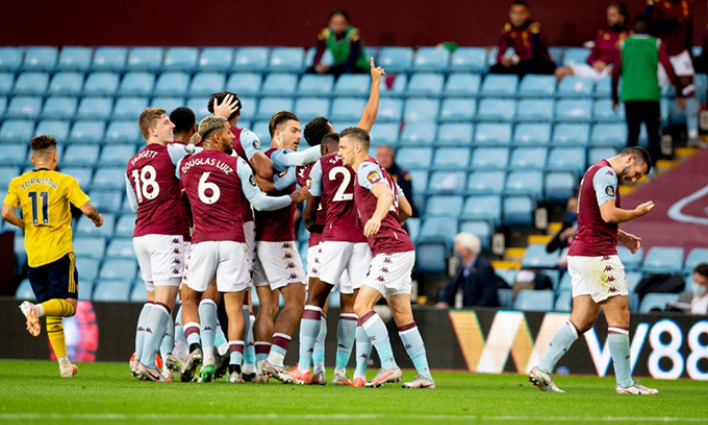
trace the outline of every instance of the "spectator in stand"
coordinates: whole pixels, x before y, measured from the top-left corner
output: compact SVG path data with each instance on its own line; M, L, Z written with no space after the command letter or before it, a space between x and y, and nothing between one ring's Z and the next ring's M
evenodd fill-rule
M677 93L677 103L682 110L686 104L683 97L667 55L662 46L661 41L648 35L649 24L645 16L638 16L634 21L634 35L622 41L615 59L612 77L612 88L613 108L617 108L620 98L617 91L620 76L622 76L621 100L625 103L625 112L628 129L628 147L637 145L642 121L646 125L649 142L649 153L654 164L660 155L660 126L661 122L660 107L661 94L657 74L658 63L662 63Z
M377 160L386 170L403 191L405 196L410 202L412 209L412 213L411 217L419 217L412 196L412 180L410 174L405 170L399 167L395 162L395 154L393 148L388 145L380 145L377 149Z
M607 9L607 18L608 28L599 30L595 38L593 47L589 56L586 64L578 64L567 67L558 67L555 72L556 77L559 82L566 76L573 76L592 78L596 81L604 77L610 76L612 72L612 65L615 59L616 53L621 41L630 36L630 32L628 28L629 22L629 14L626 4L617 2L612 2Z
M369 72L369 64L366 57L363 43L360 37L359 30L351 25L349 14L341 10L336 10L330 14L328 21L328 27L323 29L319 34L314 61L313 65L307 70L308 73L327 74L332 74L336 77L344 73L362 73ZM322 64L321 60L327 48L333 55L333 65Z
M561 254L558 261L558 266L561 270L567 268L567 253L572 242L577 232L577 217L578 203L577 194L573 194L567 202L566 218L559 233L555 235L552 241L547 244L546 251L549 253L555 252L556 250L561 249Z
M547 38L539 23L530 19L530 11L527 1L517 0L511 3L509 14L509 22L504 25L498 44L497 63L490 68L490 73L511 74L516 74L522 77L527 74L553 74L556 67L556 65L549 56ZM514 54L506 54L508 49L514 49Z
M480 255L481 247L479 238L471 233L458 233L454 239L455 243L454 247L455 255L459 257L460 263L454 275L441 291L440 299L436 306L437 308L490 307L499 307L497 292L498 285L496 276L489 260Z
M685 310L685 311L695 315L708 315L708 263L703 263L696 266L693 272L693 286L692 291L683 293L679 298L679 303L672 306L670 303L669 307L679 307L679 310Z

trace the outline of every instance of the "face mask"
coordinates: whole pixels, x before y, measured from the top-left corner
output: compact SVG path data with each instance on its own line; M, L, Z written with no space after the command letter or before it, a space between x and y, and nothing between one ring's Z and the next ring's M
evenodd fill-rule
M577 220L578 215L576 213L568 212L567 211L567 215L566 220L570 223L575 223Z
M702 285L694 284L693 286L693 290L694 294L700 296L705 295L708 290L708 287Z

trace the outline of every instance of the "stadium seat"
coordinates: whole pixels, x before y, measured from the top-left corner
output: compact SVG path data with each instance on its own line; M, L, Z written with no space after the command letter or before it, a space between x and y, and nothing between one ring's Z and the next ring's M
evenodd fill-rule
M460 232L466 232L474 234L479 237L481 244L482 251L488 251L491 246L491 238L495 232L490 222L483 220L464 220L459 223L460 228Z
M563 312L570 312L572 309L572 290L562 290L559 291L555 302L554 311Z
M447 79L443 93L447 97L474 97L478 95L481 84L481 77L476 74L459 73L461 74L451 74Z
M344 74L338 78L334 86L334 96L368 97L370 91L371 79L368 75L352 74ZM385 86L385 83L380 86Z
M562 277L559 283L559 285L556 289L560 291L565 290L571 290L572 288L572 279L569 272L568 274L566 271Z
M304 70L304 53L303 49L294 47L280 47L272 50L268 68L269 72L278 72L299 73Z
M603 159L608 159L618 154L618 150L610 147L606 148L599 147L601 148L592 148L588 150L588 164L594 164L598 162Z
M9 71L13 73L19 71L23 61L24 49L16 47L0 47L0 71Z
M148 102L147 98L137 97L123 97L116 100L112 116L112 120L132 120L137 122L138 119L143 110L148 107Z
M516 75L510 75L488 74L485 78L482 84L481 93L483 96L498 97L515 97L517 92L517 88L519 80Z
M11 180L15 177L19 176L21 173L19 166L10 166L4 165L6 166L0 166L0 188L7 189Z
M436 171L431 174L429 184L429 194L461 194L464 190L466 177L466 173L462 171L451 171L447 170L445 171Z
M234 50L229 47L208 47L203 49L199 58L198 70L201 72L218 72L222 73L230 71L234 58Z
M427 198L425 210L426 217L439 216L446 216L459 217L462 211L463 201L463 196L458 196L439 195L437 196L431 196Z
M516 111L516 102L513 100L489 98L485 98L480 101L479 109L476 118L480 121L495 121L508 122L513 119Z
M448 122L459 121L468 122L474 120L476 113L476 103L474 99L458 98L448 98L443 100L439 116L439 122Z
M94 225L93 221L83 216L79 218L76 227L75 234L78 236L97 236L109 239L113 237L113 235L115 224L115 216L109 212L102 212L102 214L104 221L103 225L99 228Z
M23 279L15 292L15 296L18 300L22 300L35 301L36 299L34 292L30 283L29 279Z
M182 97L186 96L189 87L190 79L189 75L183 72L163 72L158 78L153 93L154 96L177 96ZM215 90L219 87L215 86L212 93L221 90Z
M493 224L495 227L501 225L502 212L502 201L500 196L496 195L480 195L476 196L469 196L466 200L462 212L462 219L486 220Z
M434 239L426 239L419 241L416 250L416 268L417 272L423 275L441 275L447 271L447 260L449 253L449 249L447 241L441 238Z
M262 98L259 103L258 108L258 112L256 115L256 119L261 120L270 120L270 119L274 113L280 110L293 110L293 98Z
M428 184L429 171L417 169L413 169L408 171L411 178L412 186L412 190L415 195L421 195L427 192Z
M421 121L436 121L438 117L438 112L440 108L440 101L436 99L411 98L406 101L404 112L404 121L408 122L420 120Z
M579 147L574 148L568 147L558 147L551 150L548 156L547 170L558 171L571 171L580 176L586 171L586 149Z
M105 143L135 143L143 140L138 127L132 119L128 121L111 121L105 134Z
M530 170L531 171L511 171L507 176L504 192L506 194L525 194L532 195L536 201L540 201L542 198L543 186L542 172Z
M162 66L163 57L164 53L162 48L158 47L136 47L132 48L128 57L127 66L127 71L146 71L154 73L159 72Z
M605 147L611 147L619 150L626 147L627 139L627 128L625 123L598 123L593 126L590 139L590 145L594 147L600 146Z
M377 117L377 121L384 122L400 122L403 112L403 101L399 99L386 98L380 100L378 113Z
M486 56L487 54L486 49L477 47L459 47L452 55L450 66L450 72L463 72L484 73L486 70Z
M595 83L595 87L593 95L596 99L611 99L611 77L607 76L609 77L604 77L599 80Z
M439 126L437 136L436 145L441 146L467 146L471 145L474 131L472 123L444 123ZM442 121L443 114L445 113L446 101L444 101L442 107L440 120Z
M600 99L595 101L593 107L593 120L597 122L625 122L625 112L624 107L619 107L615 110L613 108L611 99Z
M128 52L127 48L121 47L100 47L95 50L92 66L92 71L99 71L122 72L124 71L126 64Z
M450 51L441 47L419 47L416 52L413 65L413 70L416 72L427 72L444 73L448 71L450 60Z
M287 74L273 73L267 75L264 82L260 93L264 96L282 96L284 97L295 96L298 78L295 74Z
M549 55L551 58L557 65L562 63L564 53L566 49L565 47L549 47Z
M196 69L199 53L198 48L190 47L172 47L167 50L165 55L164 62L163 71L182 71L192 73Z
M135 226L136 214L122 214L116 223L115 232L115 236L125 238L132 238Z
M91 258L99 260L103 259L106 243L104 239L100 237L76 237L73 244L75 255L77 259L83 257Z
M667 293L649 293L644 296L641 302L639 309L639 312L644 314L649 313L653 311L665 311L666 307L668 303L673 303L678 302L679 298L679 294Z
M103 121L89 120L82 121L75 121L72 127L69 137L69 141L75 143L100 143L103 141L105 129L105 125Z
M692 273L696 266L702 263L708 263L708 248L693 248L689 253L685 261L685 264L683 270L684 274L688 273Z
M516 114L515 119L520 122L552 122L554 118L554 100L550 99L521 99L516 106Z
M503 183L505 179L505 171L473 171L468 178L466 188L466 194L470 195L491 194L501 195L503 189Z
M591 78L571 76L567 76L560 81L558 88L557 96L563 98L571 97L584 98L592 97L595 81Z
M382 98L391 97L401 97L405 96L408 80L407 76L403 74L399 74L386 79L383 84L380 85L380 95Z
M509 309L513 307L513 293L512 289L502 288L497 289L497 294L499 302L501 308ZM501 270L494 271L498 274Z
M635 293L636 288L641 280L642 276L641 272L631 271L626 271L626 266L625 268L626 273L625 273L628 286L628 290L629 294Z
M82 74L74 72L61 72L55 74L51 80L47 93L49 96L77 96L81 95L84 79Z
M334 85L334 75L323 75L307 74L302 76L299 82L297 92L298 96L320 96L329 97L332 93Z
M420 121L413 121L415 122L406 123L400 135L400 143L403 145L416 145L431 146L435 140L437 132L437 126L434 122Z
M268 128L269 122L266 120L261 120L253 124L252 130L258 137L261 142L262 146L269 146L271 139Z
M147 299L147 291L143 281L139 281L141 282L136 281L132 286L130 294L130 302L137 302L144 303Z
M432 165L433 169L444 170L465 170L470 161L470 148L437 148L435 152Z
M419 239L419 243L424 240L438 240L443 237L447 242L452 242L453 238L458 232L458 222L457 218L450 216L438 216L436 217L426 217L421 228Z
M592 101L589 99L562 99L556 102L556 108L555 115L556 121L569 122L589 122L592 117Z
M484 147L475 149L472 156L471 167L474 170L483 169L504 170L507 166L509 158L509 150L505 148ZM499 181L500 185L503 181Z
M35 136L42 135L51 135L61 144L67 142L70 128L70 121L66 120L41 120L35 130Z
M357 121L360 119L367 102L364 99L347 97L341 97L333 99L331 111L329 118L333 121ZM339 129L336 126L335 129Z
M569 48L565 50L563 61L563 66L571 66L581 64L586 64L590 51L589 49L581 48Z
M121 166L125 168L128 161L136 152L134 144L116 144L103 147L98 163L102 166Z
M260 95L262 80L261 75L254 73L235 73L230 76L225 88L225 90L238 94L240 96L256 96Z
M13 74L6 72L2 72L0 75L0 95L7 95L11 94L14 83L15 78Z
M62 157L62 164L68 166L93 166L97 163L99 156L100 146L96 144L91 145L77 144L71 144L67 146Z
M0 119L3 117L7 108L7 101L6 97L1 97L0 95Z
M135 261L134 247L132 238L125 238L115 237L111 239L106 252L107 257L112 258L128 258Z
M551 172L547 172L544 178L545 200L549 202L560 203L566 202L574 193L578 186L577 176L574 172L553 171Z
M420 218L415 217L411 217L406 220L407 234L408 232L409 237L415 244L418 238L420 230Z
M23 120L13 120L5 119L0 128L0 142L12 142L25 143L33 137L35 125L33 121Z
M406 73L410 72L413 64L413 49L409 47L384 47L380 49L379 53L377 66L379 66L386 70L386 72L391 74L400 73Z
M77 107L77 99L74 97L50 97L45 101L41 116L42 119L59 119L72 120L75 115ZM54 137L59 140L55 135Z
M42 107L42 97L28 96L14 96L10 101L5 114L5 119L25 119L34 120L39 117Z
M26 144L3 144L0 148L0 165L4 166L11 165L22 166L27 155L28 149ZM8 182L4 182L6 185L9 184L9 180Z
M14 96L43 96L46 94L49 83L49 74L41 72L25 72L19 74L15 82L13 92Z
M432 97L436 98L441 96L443 92L443 88L445 81L444 76L439 74L417 73L411 76L406 94L406 96L415 97Z
M125 185L123 184L122 190L102 190L92 189L89 195L94 205L101 211L118 211L121 206L123 195L125 191ZM121 177L123 183L125 179Z
M149 103L150 107L156 107L164 109L167 111L168 115L177 108L185 105L185 99L181 97L153 97Z
M117 92L120 79L118 73L106 72L92 72L87 78L84 86L83 93L84 96L113 96Z
M94 289L93 301L104 302L128 302L131 288L131 284L122 280L100 280Z
M644 259L642 270L645 273L663 273L678 274L683 271L684 257L684 252L683 248L660 247L654 247L649 250Z
M546 167L547 155L548 153L546 148L522 147L520 148L516 148L512 150L509 164L509 168L513 170L542 170Z
M152 73L142 72L131 72L125 74L118 89L118 96L150 96L153 90L155 83L155 77Z
M400 167L408 170L417 169L429 169L431 164L431 160L433 156L433 148L421 148L405 147L398 150L396 157L396 161Z
M550 290L521 290L517 295L514 301L514 309L525 311L538 311L543 312L552 311L554 307L554 293Z
M254 119L258 106L258 101L256 98L243 96L245 97L238 96L241 103L241 114L239 117L239 121L238 126L243 128L247 128L250 126L250 122Z
M294 112L303 123L311 120L317 117L322 116L326 117L329 116L330 106L330 99L316 98L300 98L296 100Z
M552 144L558 146L583 146L587 145L589 141L590 127L588 124L576 124L563 123L555 125L553 133Z
M316 56L317 51L317 47L312 47L307 50L305 56L305 66L308 68L314 64L314 60ZM323 64L332 65L333 63L333 55L329 49L325 49L323 53L319 63ZM371 57L367 55L366 58Z
M476 126L476 130L474 138L474 144L479 145L507 146L510 144L512 133L510 124L504 123L481 123Z
M556 268L558 265L558 261L561 253L557 250L551 253L546 253L546 244L529 244L522 259L522 268Z
M270 55L270 49L263 47L243 47L238 49L237 49L234 60L233 70L239 72L257 72L262 73L266 71L268 64L268 59Z
M185 106L190 109L195 113L196 122L200 122L204 117L212 115L212 113L208 111L208 104L209 96L197 96L188 98Z
M514 130L514 136L512 142L513 145L520 146L547 146L551 138L551 128L550 124L540 123L522 123L517 125Z
M91 167L76 167L62 166L62 172L71 176L75 178L84 192L87 192L90 187L92 182L93 170Z
M58 49L55 47L28 47L25 51L25 56L22 68L24 72L33 71L48 72L52 72L56 65L58 57Z
M76 114L76 119L87 120L106 120L110 118L113 108L113 101L111 98L95 97L83 97L80 102Z
M80 272L79 283L80 288L79 293L83 292L83 285L86 280L91 282L98 278L101 260L99 259L87 257L76 257L76 269Z
M538 97L551 98L555 96L556 88L556 78L551 75L537 75L529 74L523 78L520 84L518 93L519 97Z
M131 282L136 272L136 262L132 259L111 258L104 261L99 272L99 279L103 280L108 279L116 279Z

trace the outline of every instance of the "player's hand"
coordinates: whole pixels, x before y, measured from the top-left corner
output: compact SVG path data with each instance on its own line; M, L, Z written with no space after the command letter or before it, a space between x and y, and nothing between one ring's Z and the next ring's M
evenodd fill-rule
M576 230L572 227L570 227L561 232L560 237L565 240L567 240L575 236L576 234Z
M504 56L503 58L502 56L501 64L505 67L509 67L513 65L513 57L511 56Z
M650 210L654 208L655 205L654 205L653 201L649 201L642 204L641 204L635 208L634 213L635 217L641 217L647 214Z
M96 227L99 228L103 225L104 221L103 216L100 214L99 214L97 219L92 219L93 222Z
M631 234L627 233L620 233L618 236L620 240L626 248L628 248L632 254L635 254L641 246L641 238Z
M239 110L238 102L233 95L229 94L223 100L220 104L215 101L213 107L215 116L220 116L228 119L231 115Z
M381 224L380 220L378 220L373 218L368 220L364 228L364 234L367 238L368 237L372 236L378 233Z
M684 110L686 105L684 97L677 97L676 101L680 109L680 110Z
M309 192L309 188L306 186L304 186L292 193L290 196L293 201L293 203L299 203L305 200Z
M314 68L315 72L319 74L323 74L328 72L330 68L330 66L326 64L316 64Z
M202 139L199 133L197 131L190 139L188 142L188 144L195 145L197 145L201 143L202 141Z
M377 85L381 83L382 77L383 77L387 76L383 68L375 66L374 59L372 56L370 59L371 76L372 78L372 83L377 84Z
M598 72L602 72L605 68L607 65L607 63L603 61L598 60L593 62L592 67Z
M619 101L617 100L613 100L612 103L612 108L614 112L617 112L617 110L619 106Z

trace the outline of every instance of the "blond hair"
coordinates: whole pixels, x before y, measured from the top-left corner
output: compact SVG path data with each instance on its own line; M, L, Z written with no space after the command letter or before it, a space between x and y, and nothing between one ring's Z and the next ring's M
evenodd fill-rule
M145 140L148 140L150 137L150 128L153 128L155 120L161 116L167 114L165 110L161 108L146 108L141 114L139 118L139 127L142 134Z

